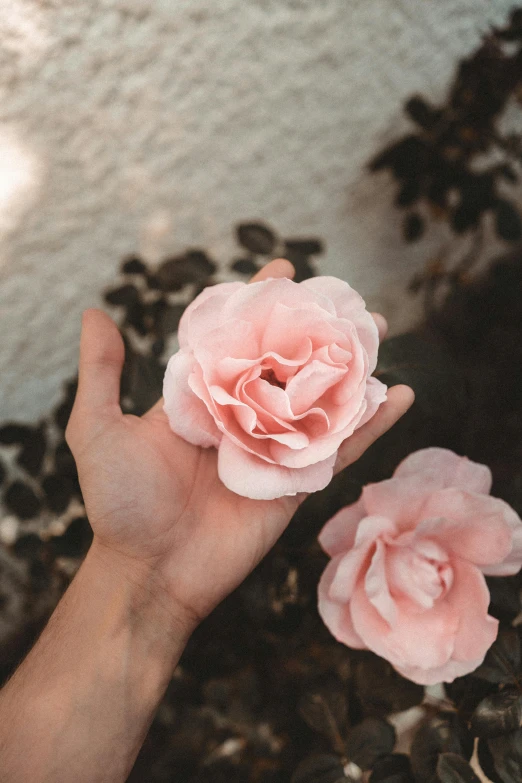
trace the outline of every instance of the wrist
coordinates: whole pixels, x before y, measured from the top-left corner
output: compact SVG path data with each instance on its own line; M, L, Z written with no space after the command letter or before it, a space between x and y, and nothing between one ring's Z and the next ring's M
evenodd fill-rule
M1 725L2 770L10 780L29 780L122 781L126 779L188 638L189 629L183 618L170 607L154 569L112 551L95 538L87 556L35 645L20 668L2 690L2 715L10 717Z
M173 599L163 579L157 562L147 562L120 552L103 542L95 535L85 561L85 566L93 572L93 576L99 583L101 588L106 590L109 596L114 589L121 595L125 595L128 610L134 621L146 627L153 633L157 632L164 636L166 645L172 644L176 648L180 645L185 646L197 623L194 617Z

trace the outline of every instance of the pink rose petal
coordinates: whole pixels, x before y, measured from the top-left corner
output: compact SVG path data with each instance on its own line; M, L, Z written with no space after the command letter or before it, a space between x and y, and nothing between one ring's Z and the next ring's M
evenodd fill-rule
M336 572L332 576L328 593L329 600L339 603L345 603L351 599L362 570L366 571L371 563L375 548L374 542L368 540L350 550L339 557L334 557L334 560L337 564ZM361 577L364 579L364 572Z
M293 422L294 416L288 396L285 390L277 386L272 385L260 377L248 383L248 387L245 391L250 399L255 402L258 407L276 419L285 421L289 423Z
M278 301L272 309L270 318L262 330L261 352L274 351L289 358L293 358L297 347L304 336L311 338L313 350L336 343L349 343L352 326L350 322L341 322L331 316L316 304L310 303L296 307L289 307ZM349 326L347 334L345 326Z
M517 574L522 565L522 521L519 516L508 504L501 500L496 499L502 506L503 519L510 526L512 537L512 546L511 551L504 561L498 564L483 566L481 569L484 574L488 576L507 576Z
M432 447L415 452L403 460L394 472L394 477L401 478L419 474L426 471L433 473L439 477L440 489L447 487L457 487L472 492L483 494L489 494L492 482L491 472L487 466L473 462L465 457L461 457L449 450L436 447Z
M397 624L398 614L396 603L390 592L388 584L386 569L386 548L382 540L377 540L374 555L368 567L364 581L364 589L368 599L381 616L392 627Z
M402 529L408 529L413 527L417 524L424 505L434 491L439 490L440 482L436 472L414 474L404 477L399 477L364 486L362 495L365 506L369 514L386 516L398 523Z
M163 406L172 430L189 442L202 447L218 446L221 438L221 434L218 429L213 418L204 404L192 391L189 385L189 377L194 367L194 358L184 351L180 351L170 358L165 375L163 389L163 394L165 401Z
M448 595L447 600L459 617L459 624L456 632L454 648L452 658L458 661L467 661L474 660L478 657L483 656L496 639L498 631L498 620L488 615L488 608L490 601L489 592L484 577L478 568L464 561L457 559L453 564L455 575L454 584Z
M365 395L366 408L362 417L359 421L356 428L357 429L362 426L373 417L382 403L386 401L387 397L387 386L376 378L372 377L367 379Z
M335 316L336 312L335 308L329 300L309 290L302 284L297 284L287 278L271 279L245 285L236 291L228 298L220 312L221 323L232 318L244 318L254 324L258 324L263 330L269 322L272 311L276 304L283 303L286 307L299 308L306 304L319 305L327 314Z
M459 624L458 616L451 606L444 602L436 604L432 610L419 613L411 613L403 610L399 603L397 619L393 629L370 602L364 587L359 586L354 593L351 603L351 611L355 630L368 647L378 654L386 658L394 665L421 666L427 668L439 667L448 662L453 652L455 635Z
M512 547L512 537L511 528L504 518L502 504L489 496L469 493L452 488L433 493L422 508L422 515L426 517L416 528L416 536L420 538L430 538L443 544L447 550L472 563L485 566L503 561L510 554Z
M361 498L356 502L343 508L332 517L325 525L322 529L319 535L319 542L324 551L332 557L340 553L348 551L355 544L355 538L359 523L366 514L365 508Z
M347 367L332 367L314 359L294 375L287 384L286 391L293 412L296 416L305 412L316 403L325 392L340 381L347 372Z
M230 491L254 499L269 500L288 495L293 495L303 492L309 493L321 490L331 481L336 455L316 464L298 470L286 468L279 465L269 463L240 448L229 437L225 436L221 440L218 452L218 473L221 480Z
M329 596L332 581L337 572L340 556L330 562L323 573L318 586L318 610L324 622L337 640L355 649L366 649L366 646L354 629L351 617L349 603L338 603L331 600Z
M366 310L365 303L361 296L345 282L334 277L322 276L305 280L302 285L332 301L339 317L348 319L356 326L359 338L365 349L369 360L369 372L371 373L375 370L379 341L378 330L370 313Z
M457 677L463 676L473 671L483 663L485 654L480 657L469 661L458 661L451 659L445 664L439 667L428 669L418 666L418 667L402 665L396 665L397 671L404 677L418 684L427 686L436 685L442 682L449 683L453 682Z
M245 286L243 282L230 282L207 287L186 308L180 320L178 332L178 341L181 348L192 346L207 333L216 327L215 314L220 310L231 295Z

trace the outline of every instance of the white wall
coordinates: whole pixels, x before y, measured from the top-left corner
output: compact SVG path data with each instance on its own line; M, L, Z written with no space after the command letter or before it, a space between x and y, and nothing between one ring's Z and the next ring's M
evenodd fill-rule
M457 59L475 47L490 23L503 21L513 0L174 0L0 0L0 418L31 419L45 413L59 397L61 381L74 371L81 309L99 303L99 289L114 278L121 254L140 249L152 260L190 245L202 245L227 261L233 246L231 227L241 219L262 218L287 235L316 234L325 239L328 251L320 270L345 277L400 330L415 318L415 308L403 294L405 283L426 258L428 245L406 249L400 239L399 218L391 205L392 186L386 176L373 177L363 171L367 160L386 140L405 130L400 103L413 92L422 92L436 100L443 96Z

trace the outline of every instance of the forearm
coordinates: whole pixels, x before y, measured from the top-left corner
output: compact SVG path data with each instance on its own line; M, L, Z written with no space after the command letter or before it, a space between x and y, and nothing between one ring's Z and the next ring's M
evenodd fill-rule
M115 560L95 541L87 557L32 651L0 694L0 780L12 783L69 783L117 783L126 779L142 743L155 711L188 638L189 629L169 606L155 583L153 571Z

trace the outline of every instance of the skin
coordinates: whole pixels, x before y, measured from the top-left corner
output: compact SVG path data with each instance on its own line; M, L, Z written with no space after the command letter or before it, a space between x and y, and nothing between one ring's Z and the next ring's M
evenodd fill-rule
M283 532L305 495L262 501L241 497L224 488L217 475L217 451L190 445L170 431L161 400L141 418L123 414L119 405L120 379L125 349L116 325L100 310L88 310L83 315L78 392L66 434L77 465L87 513L94 532L93 544L78 573L31 653L0 694L0 781L119 782L127 777L173 670L191 633L200 621L247 576ZM379 436L388 430L413 403L413 392L406 386L395 386L374 417L341 445L335 472L354 462ZM280 258L267 265L253 280L294 276L289 262ZM381 338L387 329L383 317L375 315Z

